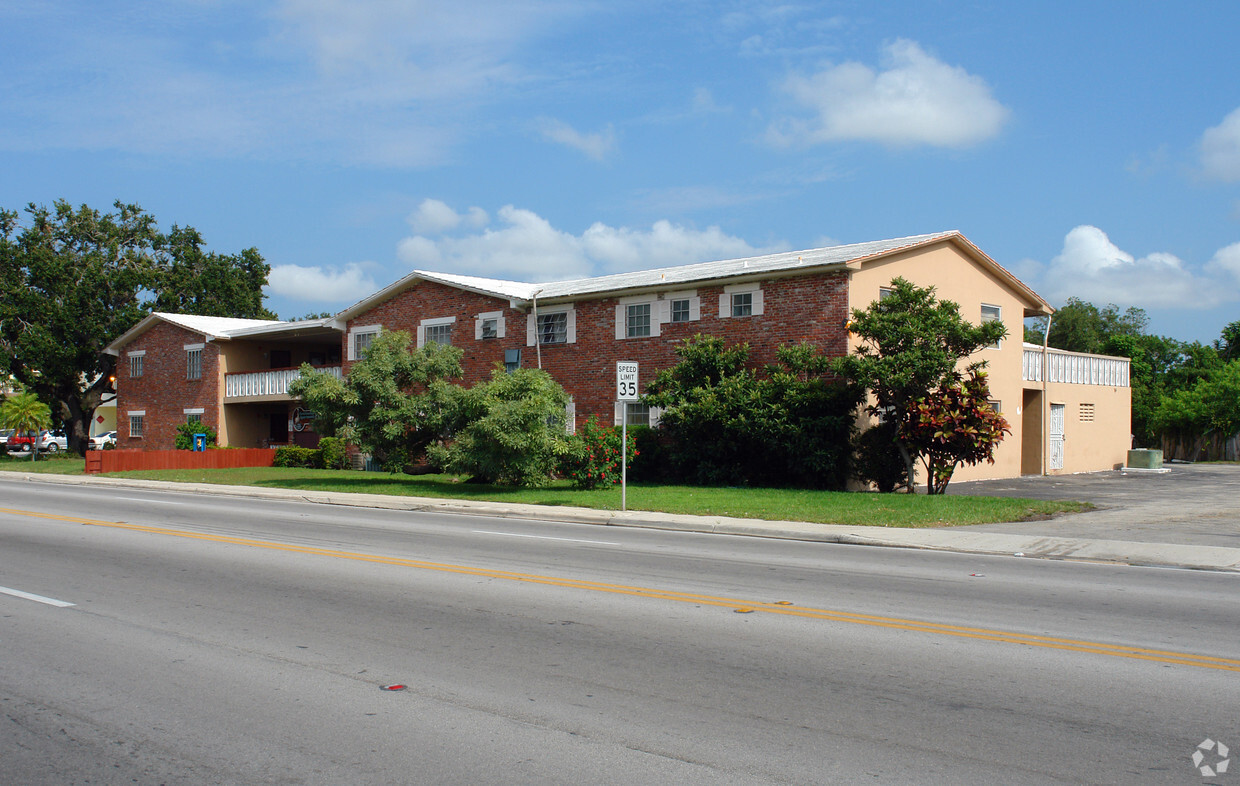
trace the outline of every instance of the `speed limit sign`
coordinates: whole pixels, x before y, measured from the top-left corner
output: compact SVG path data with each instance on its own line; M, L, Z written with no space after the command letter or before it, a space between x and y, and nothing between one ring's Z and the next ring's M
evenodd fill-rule
M616 365L617 385L617 401L639 401L638 382L638 363L632 362L619 361Z

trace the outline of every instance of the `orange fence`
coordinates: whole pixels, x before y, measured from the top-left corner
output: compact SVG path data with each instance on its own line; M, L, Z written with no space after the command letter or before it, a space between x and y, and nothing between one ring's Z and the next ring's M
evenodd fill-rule
M88 451L86 455L86 474L140 470L231 468L242 467L266 467L273 466L276 449L250 448L235 449L215 449L198 452L182 450L143 451L139 450L122 450Z

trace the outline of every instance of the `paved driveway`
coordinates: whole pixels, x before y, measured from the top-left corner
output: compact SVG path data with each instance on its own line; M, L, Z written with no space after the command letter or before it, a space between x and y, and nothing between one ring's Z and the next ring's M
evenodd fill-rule
M1240 464L1173 464L1164 472L1126 470L1063 476L1029 476L1013 479L951 483L947 493L989 496L1013 496L1043 499L1071 499L1092 502L1098 510L1040 521L979 525L952 529L989 532L1192 545L1240 547Z

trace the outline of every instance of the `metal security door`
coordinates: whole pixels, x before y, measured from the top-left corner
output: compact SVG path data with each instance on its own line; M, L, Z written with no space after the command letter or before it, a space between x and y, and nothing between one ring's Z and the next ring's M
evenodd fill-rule
M1065 404L1050 404L1050 427L1049 432L1050 446L1050 470L1056 470L1063 469L1064 459Z

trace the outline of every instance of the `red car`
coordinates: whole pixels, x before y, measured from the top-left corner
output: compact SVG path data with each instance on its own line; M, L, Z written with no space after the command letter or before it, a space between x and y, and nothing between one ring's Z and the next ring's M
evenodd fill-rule
M36 442L37 436L33 431L20 434L14 434L7 439L7 448L9 452L21 452L30 450L31 446Z

